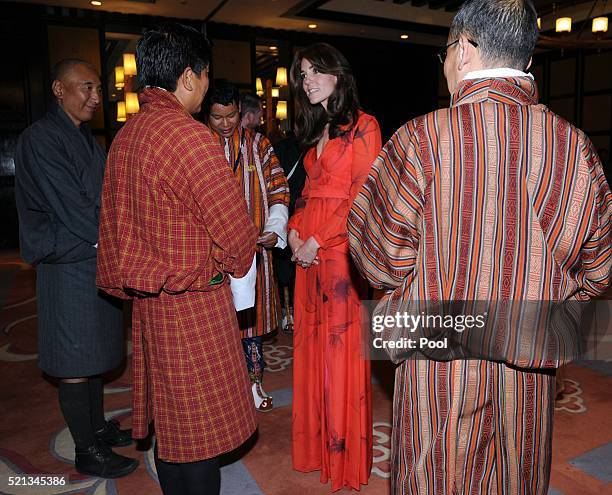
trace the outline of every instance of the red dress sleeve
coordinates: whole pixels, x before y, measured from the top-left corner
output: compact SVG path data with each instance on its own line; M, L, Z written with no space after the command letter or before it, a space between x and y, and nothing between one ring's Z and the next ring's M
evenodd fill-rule
M347 228L348 214L355 199L365 182L382 146L380 128L376 118L366 114L362 114L353 132L353 160L351 166L351 183L348 201L342 202L331 215L323 227L313 236L322 249L339 245L348 240Z

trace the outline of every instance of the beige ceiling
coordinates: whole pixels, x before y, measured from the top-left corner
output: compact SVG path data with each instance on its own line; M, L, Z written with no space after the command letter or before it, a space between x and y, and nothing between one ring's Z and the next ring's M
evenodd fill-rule
M96 7L91 5L90 0L26 0L31 3L115 12L191 19L268 28L299 31L309 31L308 24L312 22L317 24L316 32L330 35L351 36L418 44L442 45L446 38L443 29L450 25L454 13L441 9L431 9L426 6L416 7L409 2L397 3L392 0L329 0L325 2L318 0L157 0L153 3L140 0L102 0L102 6ZM571 8L558 10L556 15L571 15L576 21L588 17L591 3L577 2ZM291 12L301 11L310 5L316 7L322 12L330 14L334 21L314 19L296 15ZM415 24L429 25L438 30L436 35L413 31L408 26ZM549 14L543 18L543 30L552 28L555 16ZM612 9L612 1L603 4L608 12ZM408 34L408 40L400 40L400 34ZM373 25L389 23L394 27L384 27ZM19 3L27 3L22 0L13 0ZM355 16L359 17L359 23L355 22ZM402 26L405 21L408 27Z

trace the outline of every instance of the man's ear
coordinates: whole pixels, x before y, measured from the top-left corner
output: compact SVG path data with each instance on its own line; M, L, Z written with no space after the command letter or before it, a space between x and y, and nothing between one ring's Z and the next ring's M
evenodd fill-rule
M52 91L54 95L57 99L63 99L63 90L64 90L62 82L58 80L54 80L52 84Z
M192 91L194 90L193 81L194 74L191 68L192 67L187 67L180 76L179 81L187 91Z
M466 37L462 35L459 37L458 48L458 69L461 70L467 65L468 65L474 61L475 51L476 48L468 41Z

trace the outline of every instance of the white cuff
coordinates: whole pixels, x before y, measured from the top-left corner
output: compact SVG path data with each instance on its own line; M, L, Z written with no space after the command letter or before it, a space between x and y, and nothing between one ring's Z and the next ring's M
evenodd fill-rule
M256 255L254 255L251 267L245 276L240 278L235 278L230 275L230 285L236 310L239 311L253 307L255 304L256 280L257 271L256 268Z
M269 212L269 216L263 230L265 232L273 232L277 234L278 238L275 247L282 249L287 246L287 234L288 212L288 207L281 204L275 204L270 207Z

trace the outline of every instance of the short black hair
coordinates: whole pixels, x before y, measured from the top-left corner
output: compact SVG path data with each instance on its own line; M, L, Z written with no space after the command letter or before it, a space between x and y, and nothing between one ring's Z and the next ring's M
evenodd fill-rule
M207 92L202 112L203 112L204 120L207 121L213 104L220 104L223 106L228 106L233 103L238 106L240 102L240 95L237 87L226 79L219 78L212 81Z
M483 63L489 67L502 66L522 70L526 70L536 44L539 32L537 25L537 14L532 0L467 0L460 8L452 22L450 30L450 38L456 39L463 35L477 43Z
M172 92L176 90L178 80L182 73L189 67L199 76L203 70L209 66L211 58L211 47L206 37L195 29L191 27L176 23L170 23L147 30L137 44L136 57L138 80L142 86L156 86Z
M207 96L211 107L214 104L220 104L226 107L234 102L237 106L240 102L240 97L238 89L234 84L225 79L215 79L210 86Z
M241 93L240 96L240 108L243 115L246 113L250 112L254 113L258 112L261 108L262 103L259 97L251 93Z
M83 65L98 73L97 69L89 62L81 59L75 58L67 58L61 60L54 65L51 70L50 76L52 82L56 80L60 80L75 66L79 65Z

